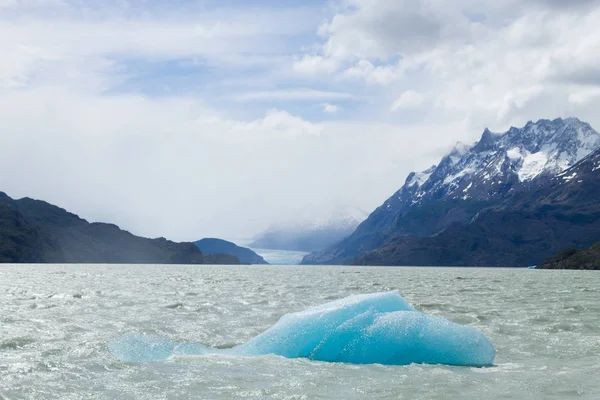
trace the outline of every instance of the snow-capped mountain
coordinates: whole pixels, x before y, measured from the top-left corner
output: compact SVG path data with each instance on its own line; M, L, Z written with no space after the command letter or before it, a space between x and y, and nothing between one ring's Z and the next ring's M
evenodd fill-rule
M296 211L293 218L270 227L264 232L258 235L249 246L253 248L298 251L303 251L307 252L321 250L338 242L353 232L356 228L369 214L355 207L347 206L337 206L330 208L321 208L311 207Z
M596 149L600 147L600 135L590 125L575 118L559 119L552 120L541 120L535 123L529 122L522 128L512 128L503 134L493 133L486 129L483 134L480 141L471 146L458 143L451 152L442 159L439 165L419 173L411 173L402 189L388 200L384 206L391 209L399 202L408 205L417 205L436 199L460 199L487 200L497 197L502 197L516 185L527 183L542 175L553 176L571 166Z
M468 221L482 209L502 200L517 191L540 185L575 164L600 146L600 135L590 125L575 118L560 119L529 122L522 128L511 127L506 133L494 133L486 128L480 140L472 145L458 143L440 162L424 171L410 173L402 187L363 222L352 235L340 243L322 252L309 255L305 258L305 263L332 263L347 262L360 253L375 249L394 236L429 236L441 231L456 222L462 223Z
M568 265L556 265L552 267L583 269L595 268L589 262L589 258L594 256L586 251L576 252L572 250L587 247L600 241L600 148L576 164L549 179L544 179L530 190L525 188L502 201L482 210L468 222L452 225L435 235L426 237L398 236L391 239L375 250L361 253L352 262L361 265L413 265L428 266L433 265L456 266L526 266L537 265L557 254L549 264L568 258Z

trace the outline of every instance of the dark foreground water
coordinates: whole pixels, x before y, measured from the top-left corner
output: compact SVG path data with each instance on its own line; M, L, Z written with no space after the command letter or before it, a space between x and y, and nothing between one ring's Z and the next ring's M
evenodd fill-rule
M0 266L0 399L408 399L600 399L600 273L587 272L498 269L411 268L153 266L4 266ZM109 341L131 331L161 335L174 340L224 347L242 343L274 324L281 315L352 294L386 291L396 290L421 311L482 329L498 349L494 368L471 368L428 365L390 366L334 364L268 356L247 358L217 355L171 358L165 362L130 364L118 362L107 349Z

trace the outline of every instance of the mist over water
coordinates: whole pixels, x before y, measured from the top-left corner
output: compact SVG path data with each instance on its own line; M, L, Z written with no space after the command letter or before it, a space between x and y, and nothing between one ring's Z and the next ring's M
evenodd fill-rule
M497 269L300 267L252 266L93 266L61 265L47 266L0 266L0 396L7 399L223 399L244 398L267 399L446 399L450 398L487 399L596 399L600 385L600 275L588 272ZM281 315L354 294L397 290L418 310L477 328L493 342L497 350L495 365L489 368L454 367L431 365L390 366L337 364L271 356L241 357L217 355L172 357L163 362L121 363L108 350L110 341L130 331L159 335L175 341L201 343L212 347L227 348L244 342L272 326Z

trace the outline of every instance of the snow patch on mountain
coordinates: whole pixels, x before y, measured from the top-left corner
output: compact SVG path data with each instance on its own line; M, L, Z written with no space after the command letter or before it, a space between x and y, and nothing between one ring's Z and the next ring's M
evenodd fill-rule
M512 161L517 161L522 159L523 158L523 154L521 154L521 149L517 147L516 147L509 149L506 154L508 155L506 156Z
M541 174L545 169L548 162L548 156L542 151L535 153L527 153L523 159L521 167L518 171L518 176L520 181L522 182L530 180Z
M424 171L420 172L414 172L410 174L406 181L406 186L410 187L415 186L415 185L419 187L428 180L431 175L435 169L436 167L435 165Z
M445 178L443 182L445 184L450 184L458 179L463 177L463 176L472 174L474 171L473 167L468 167L461 170L457 173L453 175L451 175Z

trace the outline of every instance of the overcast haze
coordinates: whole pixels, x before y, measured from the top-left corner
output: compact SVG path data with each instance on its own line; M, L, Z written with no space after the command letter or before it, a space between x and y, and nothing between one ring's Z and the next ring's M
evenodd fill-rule
M278 221L292 219L300 208L348 205L371 211L401 186L410 170L423 170L434 163L458 141L476 141L486 126L499 132L535 119L575 116L600 127L600 1L522 0L476 0L206 1L0 0L0 189L13 197L27 196L47 200L93 221L109 221L140 235L187 241L209 236L247 238Z

